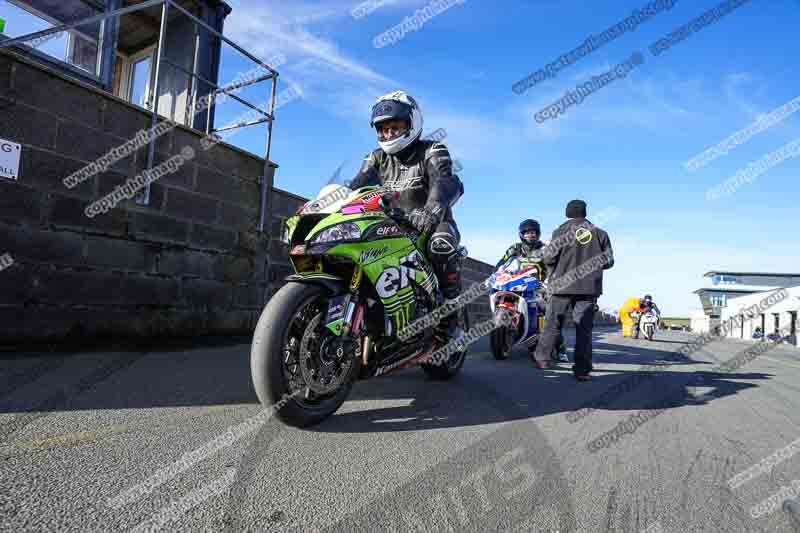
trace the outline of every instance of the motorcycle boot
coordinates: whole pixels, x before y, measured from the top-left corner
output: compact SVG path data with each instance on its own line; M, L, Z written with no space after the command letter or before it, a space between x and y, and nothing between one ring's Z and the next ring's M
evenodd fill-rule
M461 293L461 273L463 257L458 246L458 231L453 224L445 222L439 225L433 234L429 243L429 255L443 295L446 300L456 299ZM443 345L449 342L461 342L465 334L465 325L463 319L463 312L460 308L442 319L436 329L437 344Z

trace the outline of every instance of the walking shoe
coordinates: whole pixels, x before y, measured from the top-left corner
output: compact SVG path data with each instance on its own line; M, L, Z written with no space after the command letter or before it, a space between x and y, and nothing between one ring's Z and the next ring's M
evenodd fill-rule
M537 368L544 370L548 370L552 368L552 363L550 362L535 361Z

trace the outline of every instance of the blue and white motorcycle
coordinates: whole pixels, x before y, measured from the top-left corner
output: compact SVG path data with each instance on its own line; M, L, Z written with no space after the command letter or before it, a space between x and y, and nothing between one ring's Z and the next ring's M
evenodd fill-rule
M488 288L491 309L497 324L501 324L504 313L509 318L510 326L501 326L492 331L490 338L491 351L496 359L503 360L508 358L514 346L520 344L527 344L530 350L534 351L544 325L545 303L545 285L539 281L537 267L526 262L522 262L516 257L512 257L502 265L497 270L489 279Z

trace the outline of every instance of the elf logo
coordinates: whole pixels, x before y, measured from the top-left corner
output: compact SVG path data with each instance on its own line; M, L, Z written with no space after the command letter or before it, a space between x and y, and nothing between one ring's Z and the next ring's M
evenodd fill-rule
M417 267L417 251L413 251L408 255L401 258L399 267L390 267L384 270L376 282L376 290L379 296L383 299L391 298L399 291L409 286L409 278L414 276L416 272L420 271Z
M396 235L402 233L399 227L395 225L387 226L379 227L376 232L376 236L382 236L386 237Z

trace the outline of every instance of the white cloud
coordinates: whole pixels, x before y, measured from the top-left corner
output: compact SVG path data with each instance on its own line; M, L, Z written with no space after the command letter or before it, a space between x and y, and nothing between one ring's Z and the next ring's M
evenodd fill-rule
M442 127L449 133L446 141L453 155L466 163L480 161L490 162L496 160L498 145L509 154L517 153L529 141L554 136L550 126L540 127L528 116L520 116L517 109L500 108L496 116L465 112L451 108L442 94L426 95L424 91L393 79L343 50L319 28L346 24L365 25L364 19L354 20L349 11L360 2L341 4L335 7L305 0L294 0L284 3L249 5L237 1L225 25L226 35L264 59L281 52L287 56L289 62L280 68L281 79L299 87L305 102L321 108L334 115L360 125L378 95L397 89L405 89L419 99L424 113L427 133ZM427 4L428 0L398 0L383 6L367 17L397 15L399 21L415 7ZM478 72L477 77L485 76L485 72Z
M619 79L587 96L580 104L571 106L561 115L540 124L535 121L534 114L564 97L568 90L574 91L577 85L587 82L593 77L610 70L614 65L606 60L587 67L567 77L547 81L530 90L522 100L513 104L512 113L522 115L533 131L538 138L558 138L568 135L597 135L597 127L612 129L623 127L633 127L662 132L669 130L680 132L679 124L685 120L701 116L701 102L711 103L711 94L701 93L696 80L682 81L655 77L647 74L646 64L631 71L625 78Z
M349 16L346 10L303 1L293 0L292 2L251 5L237 5L226 21L226 35L261 57L267 57L279 52L285 53L290 60L316 59L342 74L373 83L379 83L392 85L396 83L357 59L346 55L332 40L316 35L305 26L331 21Z

